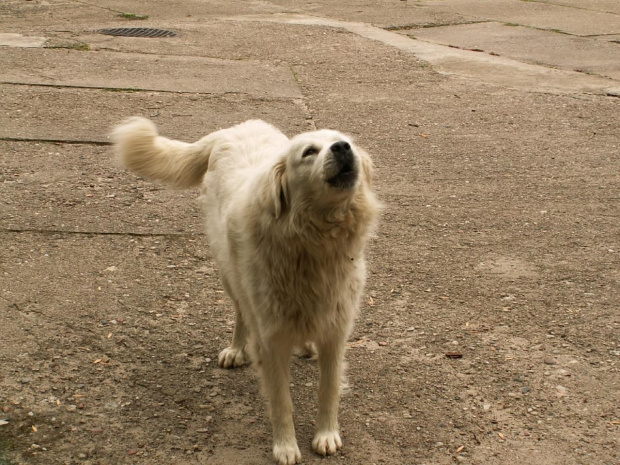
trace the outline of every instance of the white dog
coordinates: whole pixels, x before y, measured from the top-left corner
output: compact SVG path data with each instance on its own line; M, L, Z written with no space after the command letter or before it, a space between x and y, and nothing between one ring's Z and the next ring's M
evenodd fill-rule
M224 286L235 308L236 321L231 345L219 354L219 365L226 368L240 366L252 360L259 368L273 426L273 455L279 465L295 464L301 460L293 426L289 363L293 348L311 342L318 348L320 376L318 413L312 448L321 455L334 454L342 445L337 417L341 377L343 373L345 343L351 331L365 280L364 249L378 217L379 203L370 188L372 163L368 155L343 134L328 129L305 133L289 139L274 127L262 121L254 120L213 133L192 144L172 140L159 136L153 123L143 118L132 118L115 129L113 136L124 166L141 175L181 189L202 185L202 199L210 245L216 259Z

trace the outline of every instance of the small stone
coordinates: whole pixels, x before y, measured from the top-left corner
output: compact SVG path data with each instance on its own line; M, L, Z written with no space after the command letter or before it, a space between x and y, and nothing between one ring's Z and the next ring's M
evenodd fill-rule
M127 453L127 455L132 456L132 455L136 455L138 452L138 450L136 449L129 449Z
M85 453L79 453L78 456L80 459L84 459L88 457L87 456Z
M31 379L27 377L23 378L19 381L23 384L27 384L30 383Z
M555 359L547 357L548 358L544 358L543 362L547 365L556 365L557 363L557 361Z
M526 394L530 392L531 390L531 388L529 387L523 387L521 391L522 391L523 394Z

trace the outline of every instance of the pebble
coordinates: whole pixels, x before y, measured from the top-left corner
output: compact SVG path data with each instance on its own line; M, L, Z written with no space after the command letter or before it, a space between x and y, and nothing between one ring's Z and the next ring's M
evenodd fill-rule
M557 363L557 361L555 359L551 358L544 358L544 360L543 360L546 365L556 365Z
M26 384L30 383L31 379L26 377L20 380L22 384Z
M526 394L530 392L531 390L531 388L529 387L523 387L521 391L522 391L523 394Z

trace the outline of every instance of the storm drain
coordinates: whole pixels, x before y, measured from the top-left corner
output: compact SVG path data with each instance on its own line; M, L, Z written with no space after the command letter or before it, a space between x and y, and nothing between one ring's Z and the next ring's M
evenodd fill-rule
M101 34L114 36L131 37L157 38L164 37L174 37L178 35L175 32L167 30L151 28L112 28L110 29L103 29L96 31Z

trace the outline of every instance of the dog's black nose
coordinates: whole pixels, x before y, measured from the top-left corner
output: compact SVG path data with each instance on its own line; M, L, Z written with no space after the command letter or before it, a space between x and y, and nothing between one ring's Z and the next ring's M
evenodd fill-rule
M352 162L353 156L350 144L345 141L340 141L333 144L330 148L334 156L337 161L343 164Z

